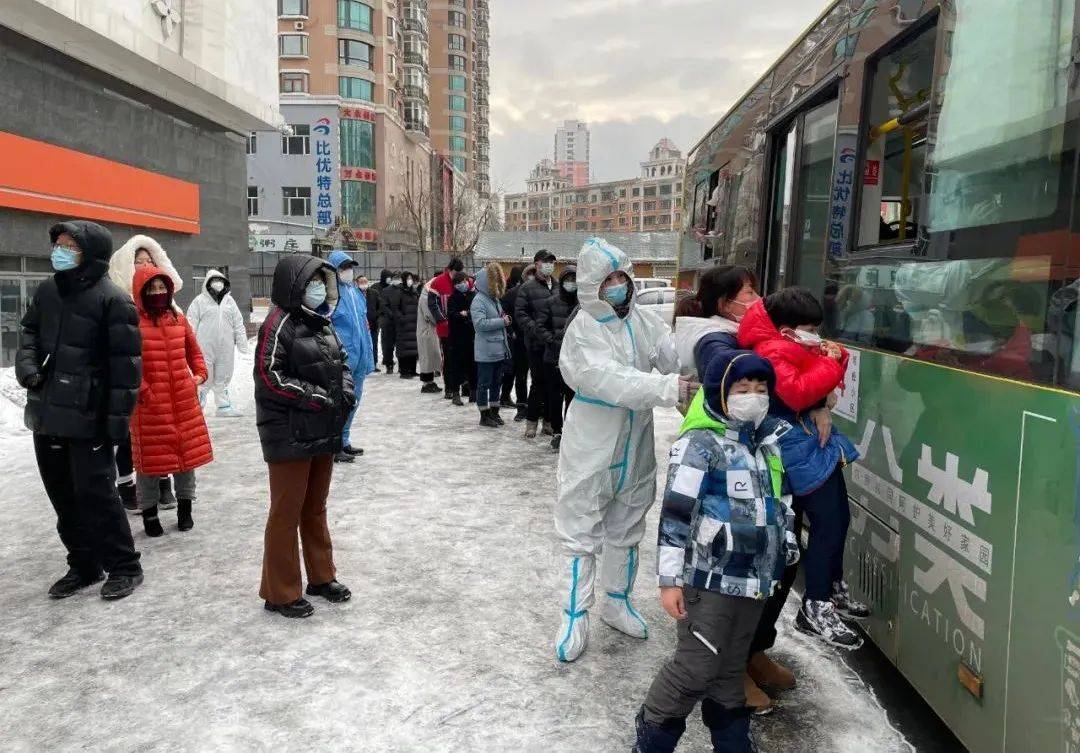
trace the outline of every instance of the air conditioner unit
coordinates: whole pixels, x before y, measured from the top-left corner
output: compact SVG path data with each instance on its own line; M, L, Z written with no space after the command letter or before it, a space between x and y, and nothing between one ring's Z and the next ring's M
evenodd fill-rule
M303 31L305 27L305 25L303 21L298 21L294 22L294 29L297 31Z

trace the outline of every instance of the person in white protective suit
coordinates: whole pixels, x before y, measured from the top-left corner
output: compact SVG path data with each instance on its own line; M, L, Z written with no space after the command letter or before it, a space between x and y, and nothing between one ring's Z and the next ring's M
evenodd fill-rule
M573 661L586 649L597 558L601 553L600 582L603 594L599 612L603 622L632 637L647 638L647 625L629 600L638 570L638 546L644 531L646 515L655 499L657 473L653 432L653 408L675 406L680 396L679 362L672 332L659 316L635 305L631 263L621 250L596 237L586 241L577 259L579 310L565 332L559 363L564 382L577 393L566 416L558 465L555 528L567 557L563 572L563 616L556 642L556 654L560 661Z
M191 303L186 315L194 331L208 370L208 378L199 389L199 402L204 404L208 393L213 390L217 410L216 415L226 417L238 417L242 415L232 403L227 389L233 377L235 349L247 354L247 335L242 315L230 292L230 283L226 276L217 270L208 270L202 291Z

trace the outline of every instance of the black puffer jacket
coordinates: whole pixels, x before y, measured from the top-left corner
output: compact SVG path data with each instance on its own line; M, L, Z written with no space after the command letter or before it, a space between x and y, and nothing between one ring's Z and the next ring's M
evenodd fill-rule
M16 356L16 378L28 391L24 424L35 433L67 438L101 440L115 445L127 437L130 417L136 404L141 380L141 338L136 310L131 298L107 277L108 263L113 248L110 231L93 222L75 221L54 225L49 232L54 243L62 232L73 236L83 253L83 263L75 269L58 273L39 285L21 325L20 346Z
M526 347L529 352L534 354L544 350L544 342L537 331L538 316L554 293L553 289L549 287L536 276L520 287L517 292L514 310L515 325L524 337Z
M367 305L367 316L369 327L372 331L378 330L382 306L381 296L376 285L370 285L364 293Z
M538 332L545 345L544 363L558 363L564 334L578 307L577 292L569 293L562 287L568 278L576 276L576 267L569 266L560 274L557 292L549 300L547 306L540 312Z
M414 277L414 288L410 289L406 286L402 287L397 298L397 308L394 315L397 335L396 340L396 349L398 358L404 358L413 359L418 358L417 329L417 321L420 289L417 284Z
M336 272L324 261L305 254L282 257L275 270L272 292L273 307L260 329L254 367L257 424L265 461L271 463L292 460L340 451L342 431L349 412L355 402L353 380L347 368L342 347L330 324L330 312L338 300ZM301 305L306 285L315 275L322 275L327 287L327 302L317 313Z
M503 311L510 315L512 319L511 327L508 328L507 334L512 346L522 340L523 336L519 330L516 318L516 304L518 293L522 286L521 282L516 285L508 288L500 301Z

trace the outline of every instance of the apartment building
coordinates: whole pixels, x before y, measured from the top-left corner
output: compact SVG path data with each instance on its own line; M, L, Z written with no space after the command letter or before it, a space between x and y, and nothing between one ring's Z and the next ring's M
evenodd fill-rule
M278 121L274 47L276 23L273 8L261 0L189 0L185 3L151 3L140 0L23 0L0 3L0 150L3 156L0 216L0 367L10 366L18 341L18 325L39 283L53 275L47 229L60 219L88 219L109 227L117 246L136 234L148 234L161 241L186 283L177 298L185 307L199 288L209 266L227 269L233 279L233 293L243 309L247 306L247 226L244 220L245 135L253 130L274 128Z
M504 200L505 230L513 231L610 232L649 232L677 230L681 228L683 213L682 199L684 172L684 161L678 148L668 139L662 139L650 152L647 159L640 164L640 172L637 178L575 186L551 160L542 160L526 180L527 192L505 195Z
M407 205L424 205L433 214L457 181L444 179L443 162L447 160L470 187L487 189L487 3L477 0L429 4L424 0L277 0L280 102L288 131L252 133L249 142L248 204L252 250L275 252L309 248L325 239L356 250L393 251L417 247L417 235ZM464 143L451 138L463 122ZM482 89L484 110L474 106ZM476 157L482 135L483 161Z
M586 123L575 120L566 120L563 125L556 129L554 149L554 164L561 176L568 179L574 187L580 187L588 184L590 177L590 155L591 151L590 134Z

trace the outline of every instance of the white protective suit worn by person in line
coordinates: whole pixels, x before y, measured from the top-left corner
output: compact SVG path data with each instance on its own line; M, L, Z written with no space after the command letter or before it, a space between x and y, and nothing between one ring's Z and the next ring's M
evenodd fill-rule
M647 625L629 601L638 569L638 545L644 533L646 515L655 500L657 472L653 436L653 408L674 406L679 398L679 362L671 329L659 316L634 304L631 263L623 252L600 238L587 240L576 261L580 310L566 330L558 363L564 380L577 394L566 416L558 465L555 528L567 557L563 577L563 618L555 644L558 659L571 662L584 651L588 637L588 611L593 602L596 557L602 553L600 581L604 594L599 616L611 626L633 637L647 638ZM602 283L617 270L629 276L630 298L623 317L599 294Z
M200 403L205 403L208 392L213 391L218 416L237 417L243 415L233 406L227 389L233 377L235 349L247 354L247 335L242 315L230 292L230 284L225 275L216 270L208 270L202 291L191 303L186 315L194 331L208 369L208 378L199 388Z

